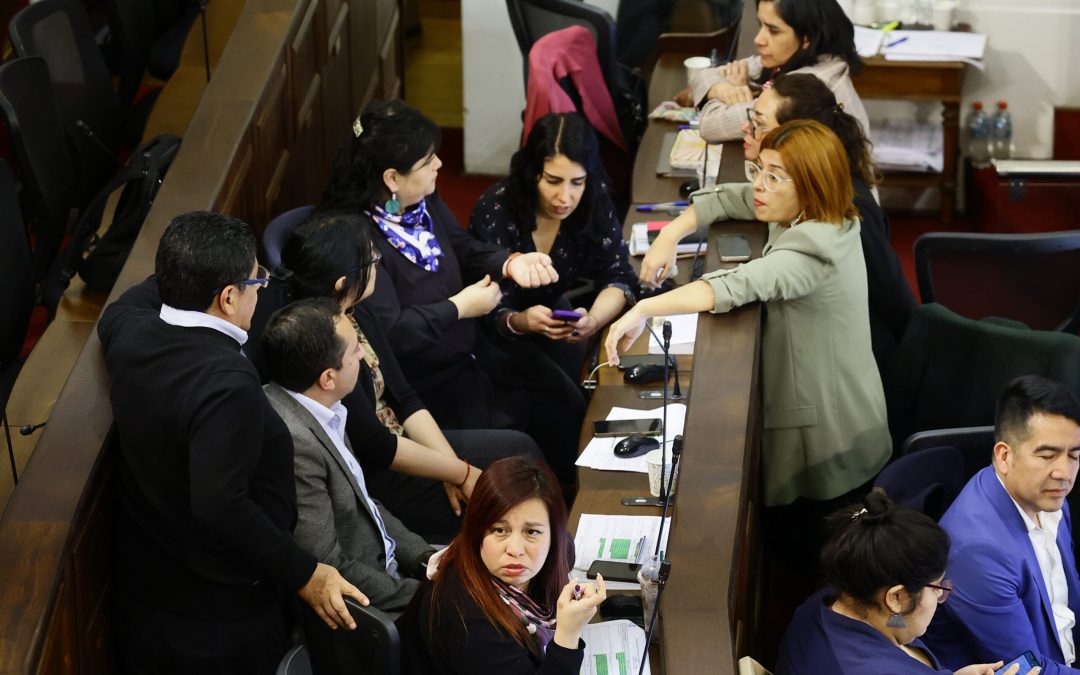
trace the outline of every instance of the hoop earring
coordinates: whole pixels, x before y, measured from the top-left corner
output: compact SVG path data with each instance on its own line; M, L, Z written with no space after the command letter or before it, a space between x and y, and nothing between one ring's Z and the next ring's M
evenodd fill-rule
M384 209L388 214L393 215L397 214L401 208L401 204L397 197L396 192L393 192L391 198L385 202Z
M907 627L903 617L900 613L891 613L886 625L891 628L902 629Z

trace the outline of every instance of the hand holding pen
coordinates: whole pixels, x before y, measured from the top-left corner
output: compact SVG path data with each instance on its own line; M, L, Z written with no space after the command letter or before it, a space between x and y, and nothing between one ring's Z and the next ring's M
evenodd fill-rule
M556 626L554 641L561 646L571 649L577 649L582 629L596 613L598 607L606 598L606 589L602 575L597 575L595 582L573 580L565 585L557 602L556 615Z

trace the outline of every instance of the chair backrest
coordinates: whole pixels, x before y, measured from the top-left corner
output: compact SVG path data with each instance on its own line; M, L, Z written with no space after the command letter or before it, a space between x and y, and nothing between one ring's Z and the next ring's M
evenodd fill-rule
M17 56L39 56L45 59L62 119L78 153L80 165L80 196L88 202L118 169L113 154L127 120L112 88L112 81L85 8L78 0L38 0L19 11L11 20L9 27L12 45ZM79 127L80 120L94 134L96 140ZM109 148L107 153L99 143Z
M40 57L16 58L0 66L0 113L4 115L20 167L25 192L23 202L28 208L36 241L34 252L34 276L38 281L45 276L61 245L75 200L77 171L74 157L65 134L49 79L49 71L45 61Z
M929 233L921 236L915 243L915 260L919 288L923 303L935 302L973 320L993 316L1017 320L1036 330L1059 330L1075 334L1080 330L1080 230L1064 232L1014 234Z
M614 97L619 88L618 65L615 42L615 22L611 15L602 9L578 0L506 0L511 23L524 62L525 80L527 86L529 53L534 43L548 33L576 25L583 26L592 32L597 44L597 56L610 92Z
M306 205L289 210L277 216L266 226L263 235L263 244L266 255L266 264L277 266L281 264L281 254L283 247L289 236L298 224L310 214L314 207L313 205Z
M18 202L15 178L6 163L0 160L0 287L3 291L0 295L0 374L18 360L29 324L34 302L34 281L31 254ZM7 399L1 391L0 398Z
M121 105L130 106L141 84L155 36L155 23L152 0L105 0L104 4L108 19L110 37L118 58L119 68L118 98Z
M312 673L308 651L302 644L289 650L279 664L274 675L312 675Z
M953 447L963 454L966 478L970 478L976 472L990 463L995 439L993 425L983 426L953 428L922 431L912 434L905 441L899 455L904 456L931 448L944 447Z
M955 447L938 447L927 449L902 457L884 468L875 481L875 486L884 489L887 495L895 502L939 520L963 488L968 478L963 454Z
M311 666L311 672L315 675L333 675L348 673L360 675L398 675L401 669L400 638L397 627L387 614L373 607L363 607L349 597L344 599L357 625L355 630L330 630L308 605L303 604L303 621L304 635Z

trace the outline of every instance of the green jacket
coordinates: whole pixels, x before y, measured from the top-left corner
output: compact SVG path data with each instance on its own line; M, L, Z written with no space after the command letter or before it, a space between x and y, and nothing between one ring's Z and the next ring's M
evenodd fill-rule
M847 220L841 224L806 221L792 227L771 222L763 256L732 269L712 272L704 276L715 294L714 312L721 313L756 300L767 304L762 349L764 415L763 468L766 506L789 504L798 497L822 500L838 497L872 479L890 458L891 448L882 383L871 351L866 273L857 220ZM747 183L722 185L694 193L692 198L699 225L725 219L753 220L753 187Z

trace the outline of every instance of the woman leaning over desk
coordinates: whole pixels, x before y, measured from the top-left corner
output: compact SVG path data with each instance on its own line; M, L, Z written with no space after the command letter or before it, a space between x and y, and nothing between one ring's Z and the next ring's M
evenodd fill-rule
M549 254L560 280L543 288L510 288L495 313L493 326L506 350L534 370L540 362L565 373L567 395L580 398L582 415L585 403L578 386L588 338L615 318L638 288L637 278L628 261L628 249L622 238L622 227L611 202L595 134L587 121L578 114L550 114L537 121L523 146L511 159L510 176L487 190L472 211L469 231L480 239L518 253L538 252ZM571 303L566 294L583 278L594 281L597 296L588 309ZM573 310L582 316L577 322L552 318L552 310Z
M871 351L867 307L867 281L846 155L836 135L816 121L796 120L774 130L762 140L759 161L745 164L751 183L725 184L691 194L692 206L673 222L690 219L698 226L729 218L768 221L769 235L761 257L728 270L715 271L684 287L641 301L611 326L606 343L607 353L617 363L617 346L625 350L643 330L644 322L654 316L704 311L725 312L754 301L766 302L762 355L762 385L764 412L763 467L766 506L788 505L800 497L821 501L837 498L871 480L890 457L891 445L881 382Z
M851 75L860 71L864 64L855 49L853 25L835 0L758 0L757 14L760 27L754 39L757 55L729 63L718 68L701 70L691 82L691 103L701 107L699 116L701 136L713 142L737 139L754 99L777 74L794 72L807 73L815 76L829 86L844 109L858 119L864 131L869 130L869 121L864 107L851 81Z
M428 581L423 583L398 623L402 638L403 674L470 675L476 673L570 675L579 673L585 650L580 634L606 596L602 575L594 583L568 581L573 562L573 544L567 529L566 507L555 476L545 467L517 456L494 462L477 483L460 532L448 548L432 557L428 567Z
M810 597L795 613L780 645L775 675L881 675L927 675L931 673L950 674L921 640L939 605L947 601L953 584L945 577L950 538L938 524L922 513L896 506L883 493L871 492L858 504L841 509L829 518L833 534L821 554L827 587ZM955 675L992 675L1004 662L989 664L973 664L956 671ZM1020 666L1014 664L1005 675L1017 675ZM1038 668L1024 674L1036 675Z

